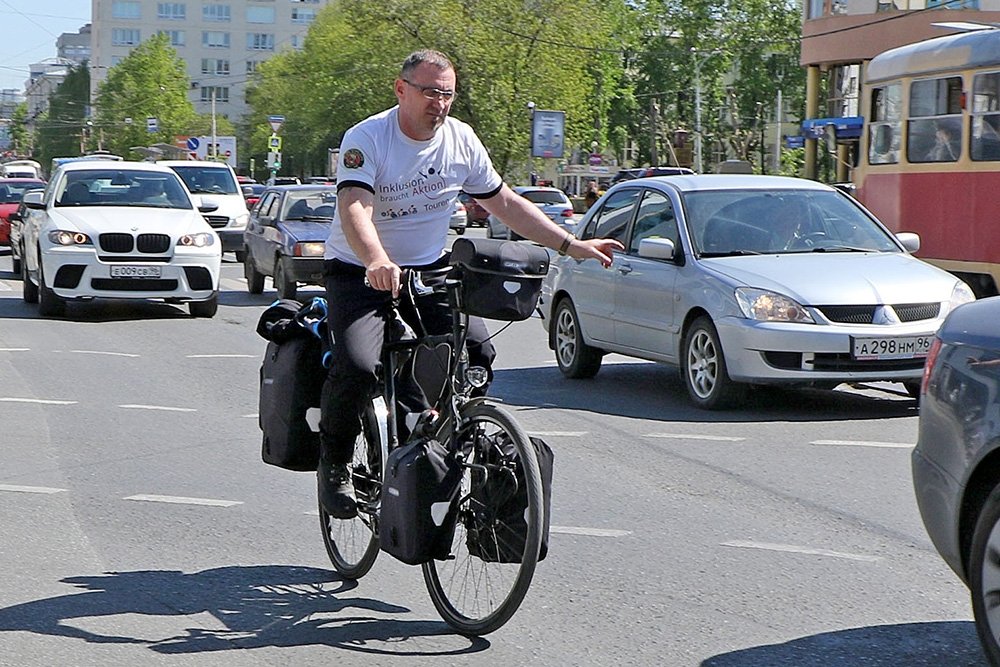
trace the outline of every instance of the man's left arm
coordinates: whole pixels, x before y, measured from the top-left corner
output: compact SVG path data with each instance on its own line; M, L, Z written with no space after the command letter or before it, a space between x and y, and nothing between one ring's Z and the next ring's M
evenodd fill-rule
M487 199L479 200L483 207L518 234L542 245L577 259L596 259L606 267L611 265L613 252L625 249L616 239L592 239L580 240L554 223L536 206L515 193L505 183L496 195Z

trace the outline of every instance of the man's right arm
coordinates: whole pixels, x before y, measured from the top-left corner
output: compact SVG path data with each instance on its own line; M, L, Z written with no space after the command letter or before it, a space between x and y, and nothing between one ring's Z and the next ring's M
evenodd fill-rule
M348 186L340 189L337 204L345 237L352 250L365 266L368 282L374 289L392 292L394 297L399 295L400 268L391 261L382 245L373 221L374 195L362 187Z

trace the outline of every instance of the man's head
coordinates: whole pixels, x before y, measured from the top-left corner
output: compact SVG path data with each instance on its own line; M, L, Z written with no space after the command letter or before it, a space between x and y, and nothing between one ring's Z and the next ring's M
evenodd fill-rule
M442 53L430 50L423 50L412 53L404 62L394 87L399 104L399 121L401 130L409 137L416 140L429 140L443 124L454 100L456 81L455 69L450 60Z

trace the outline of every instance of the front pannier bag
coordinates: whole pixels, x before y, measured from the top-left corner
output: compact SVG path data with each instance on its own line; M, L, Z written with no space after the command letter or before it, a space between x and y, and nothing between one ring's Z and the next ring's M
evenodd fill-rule
M535 309L540 292L542 279L548 271L549 255L545 249L527 242L521 242L491 239L459 238L452 244L451 261L455 268L455 275L462 283L458 309L467 314L495 320L515 321L527 319Z

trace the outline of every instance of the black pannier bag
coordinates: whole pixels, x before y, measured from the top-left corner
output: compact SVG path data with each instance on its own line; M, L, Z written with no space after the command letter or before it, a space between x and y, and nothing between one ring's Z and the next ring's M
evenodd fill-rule
M516 321L528 318L535 309L541 288L542 280L549 268L549 255L545 249L527 242L486 239L459 238L453 243L450 260L455 268L453 276L461 280L462 287L459 293L459 309L467 314L495 320Z
M325 335L325 324L314 334L296 314L315 307L312 303L303 306L294 300L281 300L276 302L263 313L258 324L258 333L269 340L260 372L259 407L259 425L263 433L261 451L262 458L265 463L293 471L316 471L319 458L319 433L309 425L307 414L310 409L319 409L321 391L327 372L322 363L325 345L321 335Z
M455 526L455 502L462 474L462 467L439 441L432 439L419 439L395 449L387 457L385 477L380 503L379 534L380 548L404 563L413 565L449 557Z
M484 478L482 473L474 470L472 474L472 503L479 509L466 520L467 544L470 553L487 562L518 563L522 561L527 531L526 514L528 502L524 471L512 442L508 439L497 438L491 445L486 462L490 467L503 464L514 469L508 475L492 472ZM553 451L541 438L531 437L531 442L536 453L542 483L543 509L542 538L538 558L539 562L546 557L550 522L551 492L553 468Z

